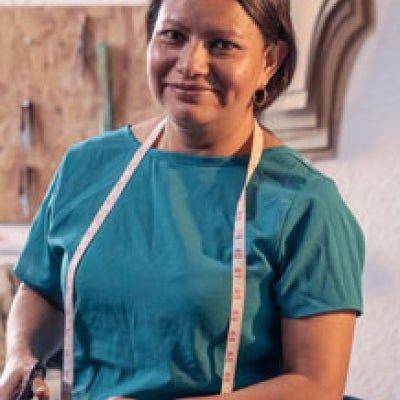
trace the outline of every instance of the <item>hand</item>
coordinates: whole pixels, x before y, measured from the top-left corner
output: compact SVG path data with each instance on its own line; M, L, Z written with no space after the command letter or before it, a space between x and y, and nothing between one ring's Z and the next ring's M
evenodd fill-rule
M135 399L123 397L111 397L106 400L135 400Z
M0 379L0 400L12 400L16 399L23 383L27 378L36 361L33 357L21 357L8 360ZM33 380L32 387L32 391L38 400L49 400L50 393L49 388L43 379L38 376Z
M111 397L106 400L136 400L134 399L124 397Z
M33 380L32 389L33 393L38 399L39 400L49 400L50 398L50 392L49 388L44 379L40 378L41 377L37 377Z

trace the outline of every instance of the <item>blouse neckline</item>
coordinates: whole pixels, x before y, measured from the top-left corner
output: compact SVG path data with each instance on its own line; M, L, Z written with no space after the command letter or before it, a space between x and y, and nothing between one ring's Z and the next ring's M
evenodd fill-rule
M208 156L191 154L179 153L171 151L154 148L150 148L147 153L150 157L162 160L175 162L177 163L181 162L186 164L218 166L221 165L247 165L250 155L217 156ZM291 151L291 149L285 145L280 145L278 146L274 146L267 148L262 151L262 158L271 153ZM127 125L125 128L127 132L134 141L137 147L141 146L142 142L136 137L131 125Z

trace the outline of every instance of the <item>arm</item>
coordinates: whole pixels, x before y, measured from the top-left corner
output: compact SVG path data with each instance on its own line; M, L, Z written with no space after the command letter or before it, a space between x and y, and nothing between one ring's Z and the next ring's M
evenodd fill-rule
M6 341L7 343L6 366L0 380L0 400L13 399L18 388L37 360L45 360L51 356L57 350L61 348L63 335L63 313L51 304L41 295L22 283L15 297L8 320ZM43 381L37 379L34 386L37 390L37 394L43 393L39 396L39 399L46 399L46 387L42 391Z
M335 312L303 318L282 320L282 338L285 373L277 377L234 392L232 394L196 397L197 400L215 400L219 399L232 400L285 400L289 399L304 400L342 400L350 355L355 321L354 312ZM122 400L126 398L116 397L111 400Z
M304 396L295 398L320 398L336 400L343 398L349 363L355 323L355 316L353 312L334 312L301 319L284 319L282 323L285 372L302 376L315 387L316 391L313 397ZM323 395L319 397L318 393Z
M282 339L284 362L284 373L277 377L248 387L227 395L203 397L198 399L205 400L217 399L221 397L227 400L283 400L295 398L299 400L311 400L315 399L338 400L343 398L343 394L350 355L354 328L355 318L354 313L338 312L296 319L282 319Z

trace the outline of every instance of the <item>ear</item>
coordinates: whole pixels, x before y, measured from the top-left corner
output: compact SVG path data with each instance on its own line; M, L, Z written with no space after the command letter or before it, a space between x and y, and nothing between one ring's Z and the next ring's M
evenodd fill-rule
M264 72L264 80L261 86L266 86L269 81L274 75L277 71L286 57L288 53L288 47L286 42L282 40L278 40L276 43L272 43L268 45L265 49L264 57L265 61Z

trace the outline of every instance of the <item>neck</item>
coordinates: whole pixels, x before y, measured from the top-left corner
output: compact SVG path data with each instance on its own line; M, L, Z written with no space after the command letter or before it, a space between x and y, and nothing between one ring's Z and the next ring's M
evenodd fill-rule
M255 122L253 117L238 123L217 123L200 125L190 124L185 125L177 123L171 119L167 119L166 125L162 134L156 146L160 150L172 151L187 154L210 156L226 156L250 154L251 148L251 140Z

